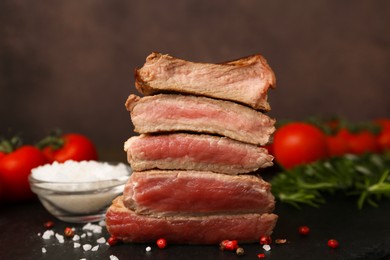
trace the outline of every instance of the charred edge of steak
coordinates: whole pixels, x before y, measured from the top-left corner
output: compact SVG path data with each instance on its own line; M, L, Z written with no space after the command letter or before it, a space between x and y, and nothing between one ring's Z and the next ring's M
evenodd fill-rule
M267 61L261 54L257 53L257 54L247 56L237 59L224 62L217 64L226 65L241 66L245 66L251 64L252 64L252 60L254 60L259 59L261 64L271 73L272 82L271 80L270 87L272 88L276 88L276 77L274 72Z
M268 81L269 87L274 88L276 87L276 78L274 72L265 59L262 55L258 54L253 55L230 61L226 62L218 63L213 63L195 62L189 61L179 58L173 57L167 54L163 54L154 52L147 57L144 65L140 68L135 70L135 85L137 90L141 93L145 95L152 95L160 93L167 94L189 94L208 97L214 98L206 93L202 94L194 93L183 88L177 91L160 89L156 89L150 85L151 84L144 80L140 74L140 72L147 62L149 66L154 65L159 62L159 60L164 58L168 62L182 62L194 64L217 65L229 67L243 67L252 65L257 62L260 63L268 75ZM266 112L271 109L266 97L264 100L260 100L255 103L247 103L225 97L221 97L216 99L226 100L234 102L250 107L259 111Z

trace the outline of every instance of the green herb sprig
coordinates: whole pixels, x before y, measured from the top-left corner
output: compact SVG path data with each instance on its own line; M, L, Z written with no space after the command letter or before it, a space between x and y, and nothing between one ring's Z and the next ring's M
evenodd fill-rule
M303 204L317 207L326 202L324 194L333 194L339 191L343 192L349 196L357 196L357 207L361 210L366 203L371 205L377 207L380 200L384 197L390 197L390 180L389 176L390 170L390 153L380 154L375 154L371 153L359 156L353 155L346 155L342 157L337 157L322 161L318 161L310 164L296 167L279 173L270 181L272 185L272 193L282 202L288 203L298 208Z

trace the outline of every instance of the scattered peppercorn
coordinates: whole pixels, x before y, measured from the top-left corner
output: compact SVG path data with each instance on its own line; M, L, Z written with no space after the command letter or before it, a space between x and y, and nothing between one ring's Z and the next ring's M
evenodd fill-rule
M244 255L245 253L244 249L242 247L238 247L236 250L236 254L240 256Z
M220 245L220 250L222 250L222 251L226 249L226 244L228 240L224 240L220 242L219 247Z
M167 243L166 239L162 238L158 239L156 243L157 245L160 249L164 249L167 245Z
M333 239L329 239L327 244L328 244L329 247L333 249L335 249L339 247L339 242L337 240Z
M238 241L236 240L223 240L220 244L220 249L222 250L233 251L238 249Z
M309 234L310 232L310 228L307 226L300 226L298 229L299 234L303 236L305 236Z
M275 242L277 244L285 244L287 241L287 239L276 239Z
M48 229L50 229L54 227L54 222L52 221L48 221L44 223L43 226Z
M270 245L272 242L272 240L270 236L261 236L259 240L260 244L263 245Z
M118 239L114 236L111 236L107 241L107 243L111 246L113 246L117 244L118 243Z
M265 254L264 253L261 253L257 254L257 257L260 259L264 259L265 258Z
M72 228L68 227L67 226L64 230L64 233L65 237L69 237L70 238L74 236L74 230Z

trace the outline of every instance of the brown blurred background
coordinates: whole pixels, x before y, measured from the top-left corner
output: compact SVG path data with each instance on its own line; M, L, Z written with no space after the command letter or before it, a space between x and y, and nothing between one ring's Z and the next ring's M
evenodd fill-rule
M390 68L390 1L350 0L345 1L309 0L284 1L280 0L254 0L232 1L225 0L109 1L102 0L66 1L33 1L1 0L0 8L0 133L21 132L24 138L31 142L38 140L55 128L60 128L65 132L79 132L87 135L98 145L102 160L126 160L122 150L123 142L133 134L131 122L124 105L127 95L135 92L133 74L134 69L143 65L146 56L153 50L194 61L215 62L230 60L255 53L262 53L266 58L277 75L277 88L269 93L272 110L269 114L277 119L301 119L311 116L340 116L350 120L359 121L390 116L389 92Z

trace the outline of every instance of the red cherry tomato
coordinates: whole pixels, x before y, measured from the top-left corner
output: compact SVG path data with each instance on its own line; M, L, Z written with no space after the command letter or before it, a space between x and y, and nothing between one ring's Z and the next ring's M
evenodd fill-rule
M90 139L83 135L74 133L68 133L70 134L65 134L61 136L62 142L63 140L63 144L59 149L54 149L50 146L43 148L43 152L49 161L51 162L55 161L60 162L64 162L67 160L81 161L86 160L97 160L98 158L97 151L95 146Z
M338 135L328 136L327 137L327 144L328 148L329 156L333 157L336 156L340 156L344 155L348 153L348 143L346 139L341 136L342 135L336 134Z
M0 176L0 204L3 202L5 194L3 187L3 184Z
M380 119L378 119L374 120L374 123L382 128L382 130L385 130L390 131L390 119L382 118Z
M362 154L369 152L373 152L375 153L380 151L380 147L377 141L377 137L372 133L368 131L364 130L357 133L351 133L347 138L348 145L348 149L350 153L359 155Z
M4 195L4 190L2 186L3 186L1 179L1 176L0 179L0 203L3 201L4 197L5 193ZM6 157L6 153L2 152L0 152L0 161L5 155Z
M41 165L45 164L47 161L45 157L41 151L37 148L29 145L25 145L10 153L3 156L0 160L0 181L2 184L3 194L7 200L17 201L26 200L34 197L33 193L31 192L28 180L28 177L32 169Z
M328 157L328 151L326 137L324 133L316 127L308 123L294 122L285 125L281 127L275 132L273 146L274 155L277 162L287 169L291 168L295 166L308 163Z
M378 135L377 140L379 146L381 151L389 151L390 149L390 130L388 131L383 131Z
M2 157L3 158L5 155L6 157L6 153L2 152L0 152L0 161Z
M380 132L377 137L377 141L381 151L383 151L390 150L390 119L378 119L373 122L380 127Z

